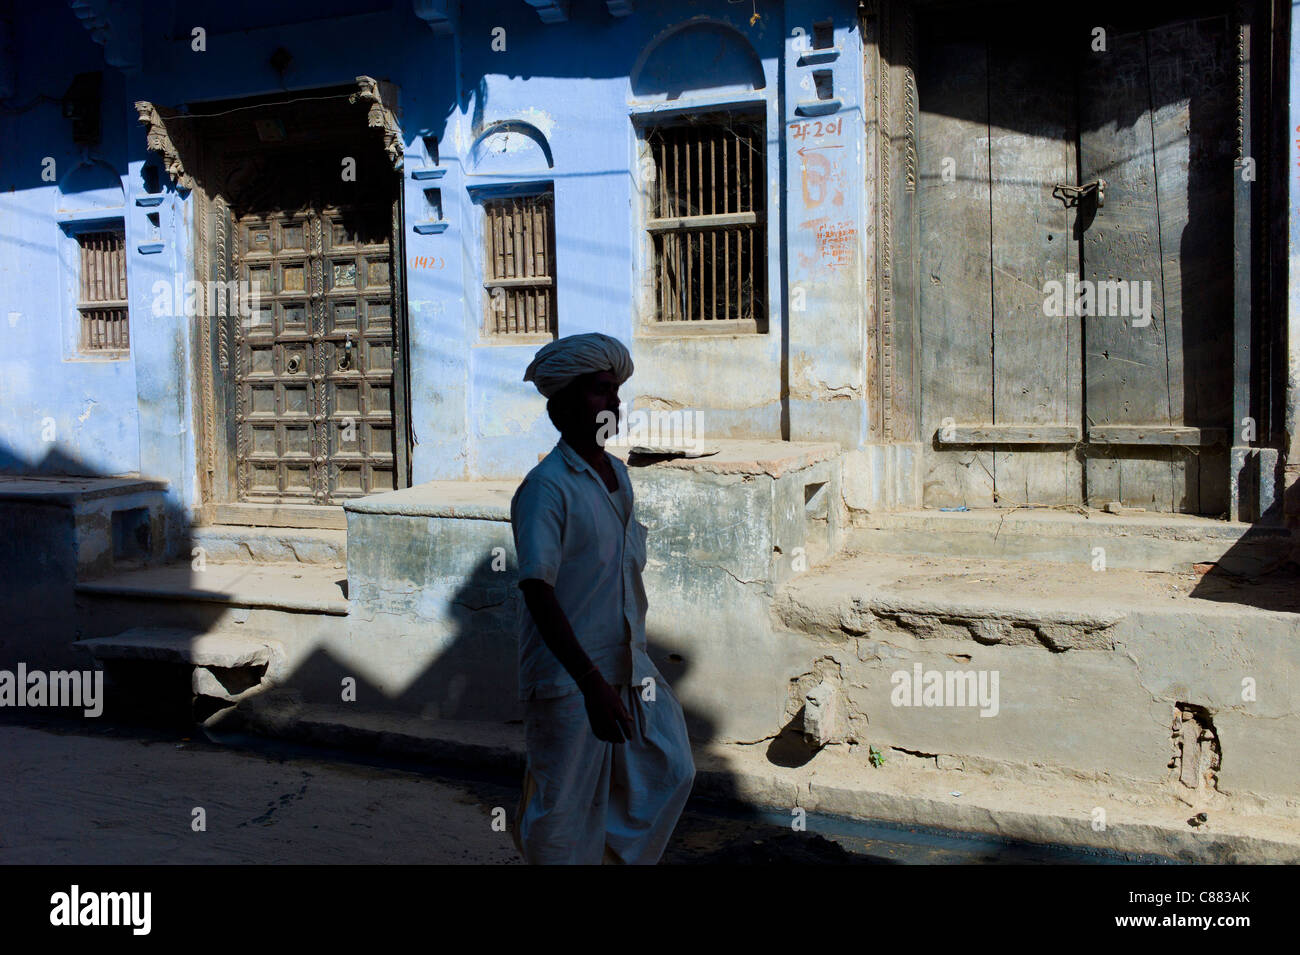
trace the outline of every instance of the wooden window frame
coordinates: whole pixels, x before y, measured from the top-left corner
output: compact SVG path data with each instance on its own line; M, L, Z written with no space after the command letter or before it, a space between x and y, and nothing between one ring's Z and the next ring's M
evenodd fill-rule
M544 343L556 339L558 332L557 297L555 191L551 182L535 182L502 189L483 190L474 199L481 208L483 299L481 333L483 342L493 344L525 344ZM516 241L512 249L505 249L500 230L508 220L504 217L494 219L494 208L523 200L540 200L550 209L544 221L543 248L539 250L532 241L535 231L525 239ZM522 330L500 329L498 311L494 306L495 289L534 291L549 289L547 327L539 330L536 314L530 319L527 314L528 298L521 296L515 302L517 324L520 310L524 311L525 324L533 326ZM502 274L519 270L518 262L507 268L506 258L525 255L534 265L532 275ZM542 260L544 275L536 274L538 255Z
M111 220L87 225L71 233L77 252L74 307L78 317L77 349L80 354L102 357L124 357L130 354L130 323L125 234L125 223L121 220ZM107 338L110 329L120 329L120 335L113 341L96 341L92 323L96 321L104 322L99 331ZM116 247L87 248L87 241L104 245L103 236L115 240ZM90 313L119 313L115 317L91 318Z
M650 271L647 317L640 326L643 333L662 336L749 335L766 332L769 317L767 215L767 165L766 118L756 109L719 106L644 124L639 131L643 169L654 171L642 184L645 210L643 233L647 242L645 265ZM679 292L669 292L664 246L686 236L686 250L677 250ZM693 129L722 134L696 137L694 142L674 142L670 172L667 137L675 131ZM689 311L700 308L699 316L665 317L670 304L680 304L683 285ZM741 125L752 131L746 139L735 139L735 171L729 164L728 135ZM673 173L686 177L686 195L674 189L665 192L666 181ZM690 176L694 175L701 208L694 214L681 203L691 204ZM745 157L745 183L738 176L741 144L750 147ZM729 317L734 294L737 317ZM703 314L707 288L709 318ZM728 275L734 268L736 282L733 288ZM723 273L722 289L718 287L717 273ZM748 272L748 293L743 279Z

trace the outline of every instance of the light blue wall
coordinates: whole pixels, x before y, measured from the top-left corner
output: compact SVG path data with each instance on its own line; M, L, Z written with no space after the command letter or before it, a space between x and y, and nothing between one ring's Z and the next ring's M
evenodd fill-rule
M133 349L125 362L79 361L66 353L67 304L52 292L71 272L56 260L65 229L54 219L59 190L39 180L41 156L54 154L62 172L77 160L69 124L54 101L22 113L0 112L4 149L0 202L0 329L0 444L14 469L30 468L51 455L38 430L43 417L56 419L58 455L101 473L139 472L169 480L179 506L197 505L195 320L152 314L154 282L191 277L194 200L163 176L165 200L156 208L141 207L143 165L154 163L133 104L140 99L167 106L351 83L363 73L395 84L405 147L404 194L413 480L520 477L555 440L540 396L520 379L538 345L493 343L483 336L481 193L532 182L555 190L558 332L604 331L630 344L639 370L622 391L625 402L702 410L708 436L821 437L826 430L805 408L784 423L781 365L787 346L799 357L801 397L813 403L829 392L861 398L864 263L859 253L829 270L819 256L801 194L801 165L787 136L804 79L793 32L811 34L814 20L833 19L840 53L832 67L844 122L836 172L843 191L834 215L863 236L861 57L852 2L759 2L756 24L749 4L637 3L630 17L613 17L602 2L577 3L567 23L544 24L523 0L462 5L456 37L438 36L401 0L387 8L343 18L294 22L293 4L280 4L261 21L280 24L226 33L227 7L190 5L173 15L142 17L140 68L125 72L104 65L104 53L68 9L56 5L24 10L15 26L18 88L5 105L24 103L38 93L59 97L78 70L104 69L104 144L92 151L122 179ZM766 334L719 338L666 338L643 335L647 249L642 220L637 125L676 113L747 104L766 118L769 327ZM820 318L787 313L784 256ZM492 129L500 122L527 124L526 149L498 152ZM424 190L440 189L445 231L420 235L414 227L432 218ZM866 412L849 409L829 431L856 444ZM415 179L415 172L432 167L422 136L438 137L440 179ZM279 46L294 57L282 79L267 62ZM203 52L193 50L189 29L212 22ZM492 49L496 27L504 29L505 50ZM138 246L156 240L162 251L144 255ZM156 237L147 217L161 215Z
M59 100L75 73L103 68L102 51L65 8L34 4L12 25L11 48L27 52L13 71L16 90L0 112L0 470L125 473L138 469L135 368L131 359L106 361L76 354L78 323L72 284L79 253L70 233L90 214L121 221L125 216L127 124L112 111L105 111L102 145L86 155L72 142L70 121L62 119ZM123 77L106 70L103 89L106 102L122 102ZM54 36L59 38L57 57L39 54Z

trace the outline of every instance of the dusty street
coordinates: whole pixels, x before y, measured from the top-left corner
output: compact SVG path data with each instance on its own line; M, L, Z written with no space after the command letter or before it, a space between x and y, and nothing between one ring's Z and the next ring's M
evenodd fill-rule
M493 810L500 807L508 824L518 797L518 785L506 775L495 778L292 746L258 739L233 739L221 746L206 738L101 723L51 721L40 724L0 723L0 864L328 864L421 863L520 864L508 831L493 830ZM768 862L929 863L1094 862L1114 860L1096 855L915 830L893 830L809 817L808 831L796 832L777 813L728 813L693 803L683 818L664 859L665 863Z

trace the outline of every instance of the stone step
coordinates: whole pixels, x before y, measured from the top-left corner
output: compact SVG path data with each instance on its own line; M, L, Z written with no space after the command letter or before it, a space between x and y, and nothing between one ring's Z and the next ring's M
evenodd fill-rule
M236 525L207 525L193 527L190 532L189 549L192 558L202 557L205 562L218 564L241 563L294 563L320 565L342 568L346 566L347 531L338 529L256 527Z
M1191 573L1197 564L1216 564L1221 571L1250 576L1285 564L1296 556L1297 539L1284 527L1235 523L1188 515L1158 514L1111 514L1095 509L1040 508L986 509L944 513L933 509L875 513L863 518L848 534L847 549L876 553L1026 560L1092 565L1101 547L1109 568L1172 573Z
M920 638L944 637L986 644L1041 646L1056 652L1072 649L1111 649L1116 625L1127 616L1144 613L1191 615L1212 628L1260 615L1269 617L1268 625L1292 629L1300 638L1300 577L1289 567L1255 577L1234 576L1216 568L1203 573L1169 573L1110 567L1101 571L1050 561L1012 561L978 557L881 554L850 550L824 566L796 576L779 592L772 611L781 625L793 631L829 638L901 632Z
M79 641L73 645L89 652L98 660L120 660L135 659L228 669L243 667L269 667L283 663L283 649L278 642L262 637L244 634L208 633L190 629L141 627L131 629L115 635Z
M773 760L769 746L693 742L696 776L692 799L747 808L777 809L788 816L791 805L850 819L994 834L1036 842L1155 854L1187 862L1292 863L1300 862L1300 823L1295 812L1215 811L1213 828L1190 829L1188 806L1165 794L1122 789L1109 780L1061 779L1046 773L980 772L972 767L943 769L897 751L879 768L841 746L821 750L812 759ZM223 712L214 723L218 742L235 733L254 733L275 739L498 772L522 772L526 758L523 727L517 723L427 719L403 713L370 711L357 704L307 703L294 689L277 688ZM1107 813L1107 826L1090 825L1099 806Z
M76 589L81 596L129 598L136 600L202 602L246 608L265 608L330 615L345 616L349 609L345 572L330 566L303 563L295 564L251 563L235 564L207 563L201 571L187 561L129 571L79 583Z
M108 670L116 682L137 685L148 693L159 664L190 668L190 690L193 695L231 703L239 702L276 685L286 674L286 657L283 646L275 640L243 633L211 633L181 628L137 627L114 635L79 641L73 646L87 652ZM142 670L143 680L133 682L131 678L136 669Z
M1300 670L1293 651L1300 639L1300 576L1293 567L1251 577L1236 577L1214 567L1203 574L1175 574L1058 562L860 553L848 554L790 579L773 602L774 625L787 630L801 673L792 683L783 716L813 744L871 745L933 760L935 765L1022 772L1045 766L1072 776L1098 778L1151 793L1164 792L1205 807L1291 804L1300 788L1300 769L1279 755L1295 748L1290 720L1300 708Z

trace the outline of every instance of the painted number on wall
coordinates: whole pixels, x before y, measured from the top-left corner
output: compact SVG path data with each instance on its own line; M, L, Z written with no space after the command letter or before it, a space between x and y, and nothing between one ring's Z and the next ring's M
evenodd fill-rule
M793 124L790 128L791 138L796 141L801 141L810 136L814 138L828 135L839 136L842 132L843 117L839 117L833 120L823 121L810 121Z

